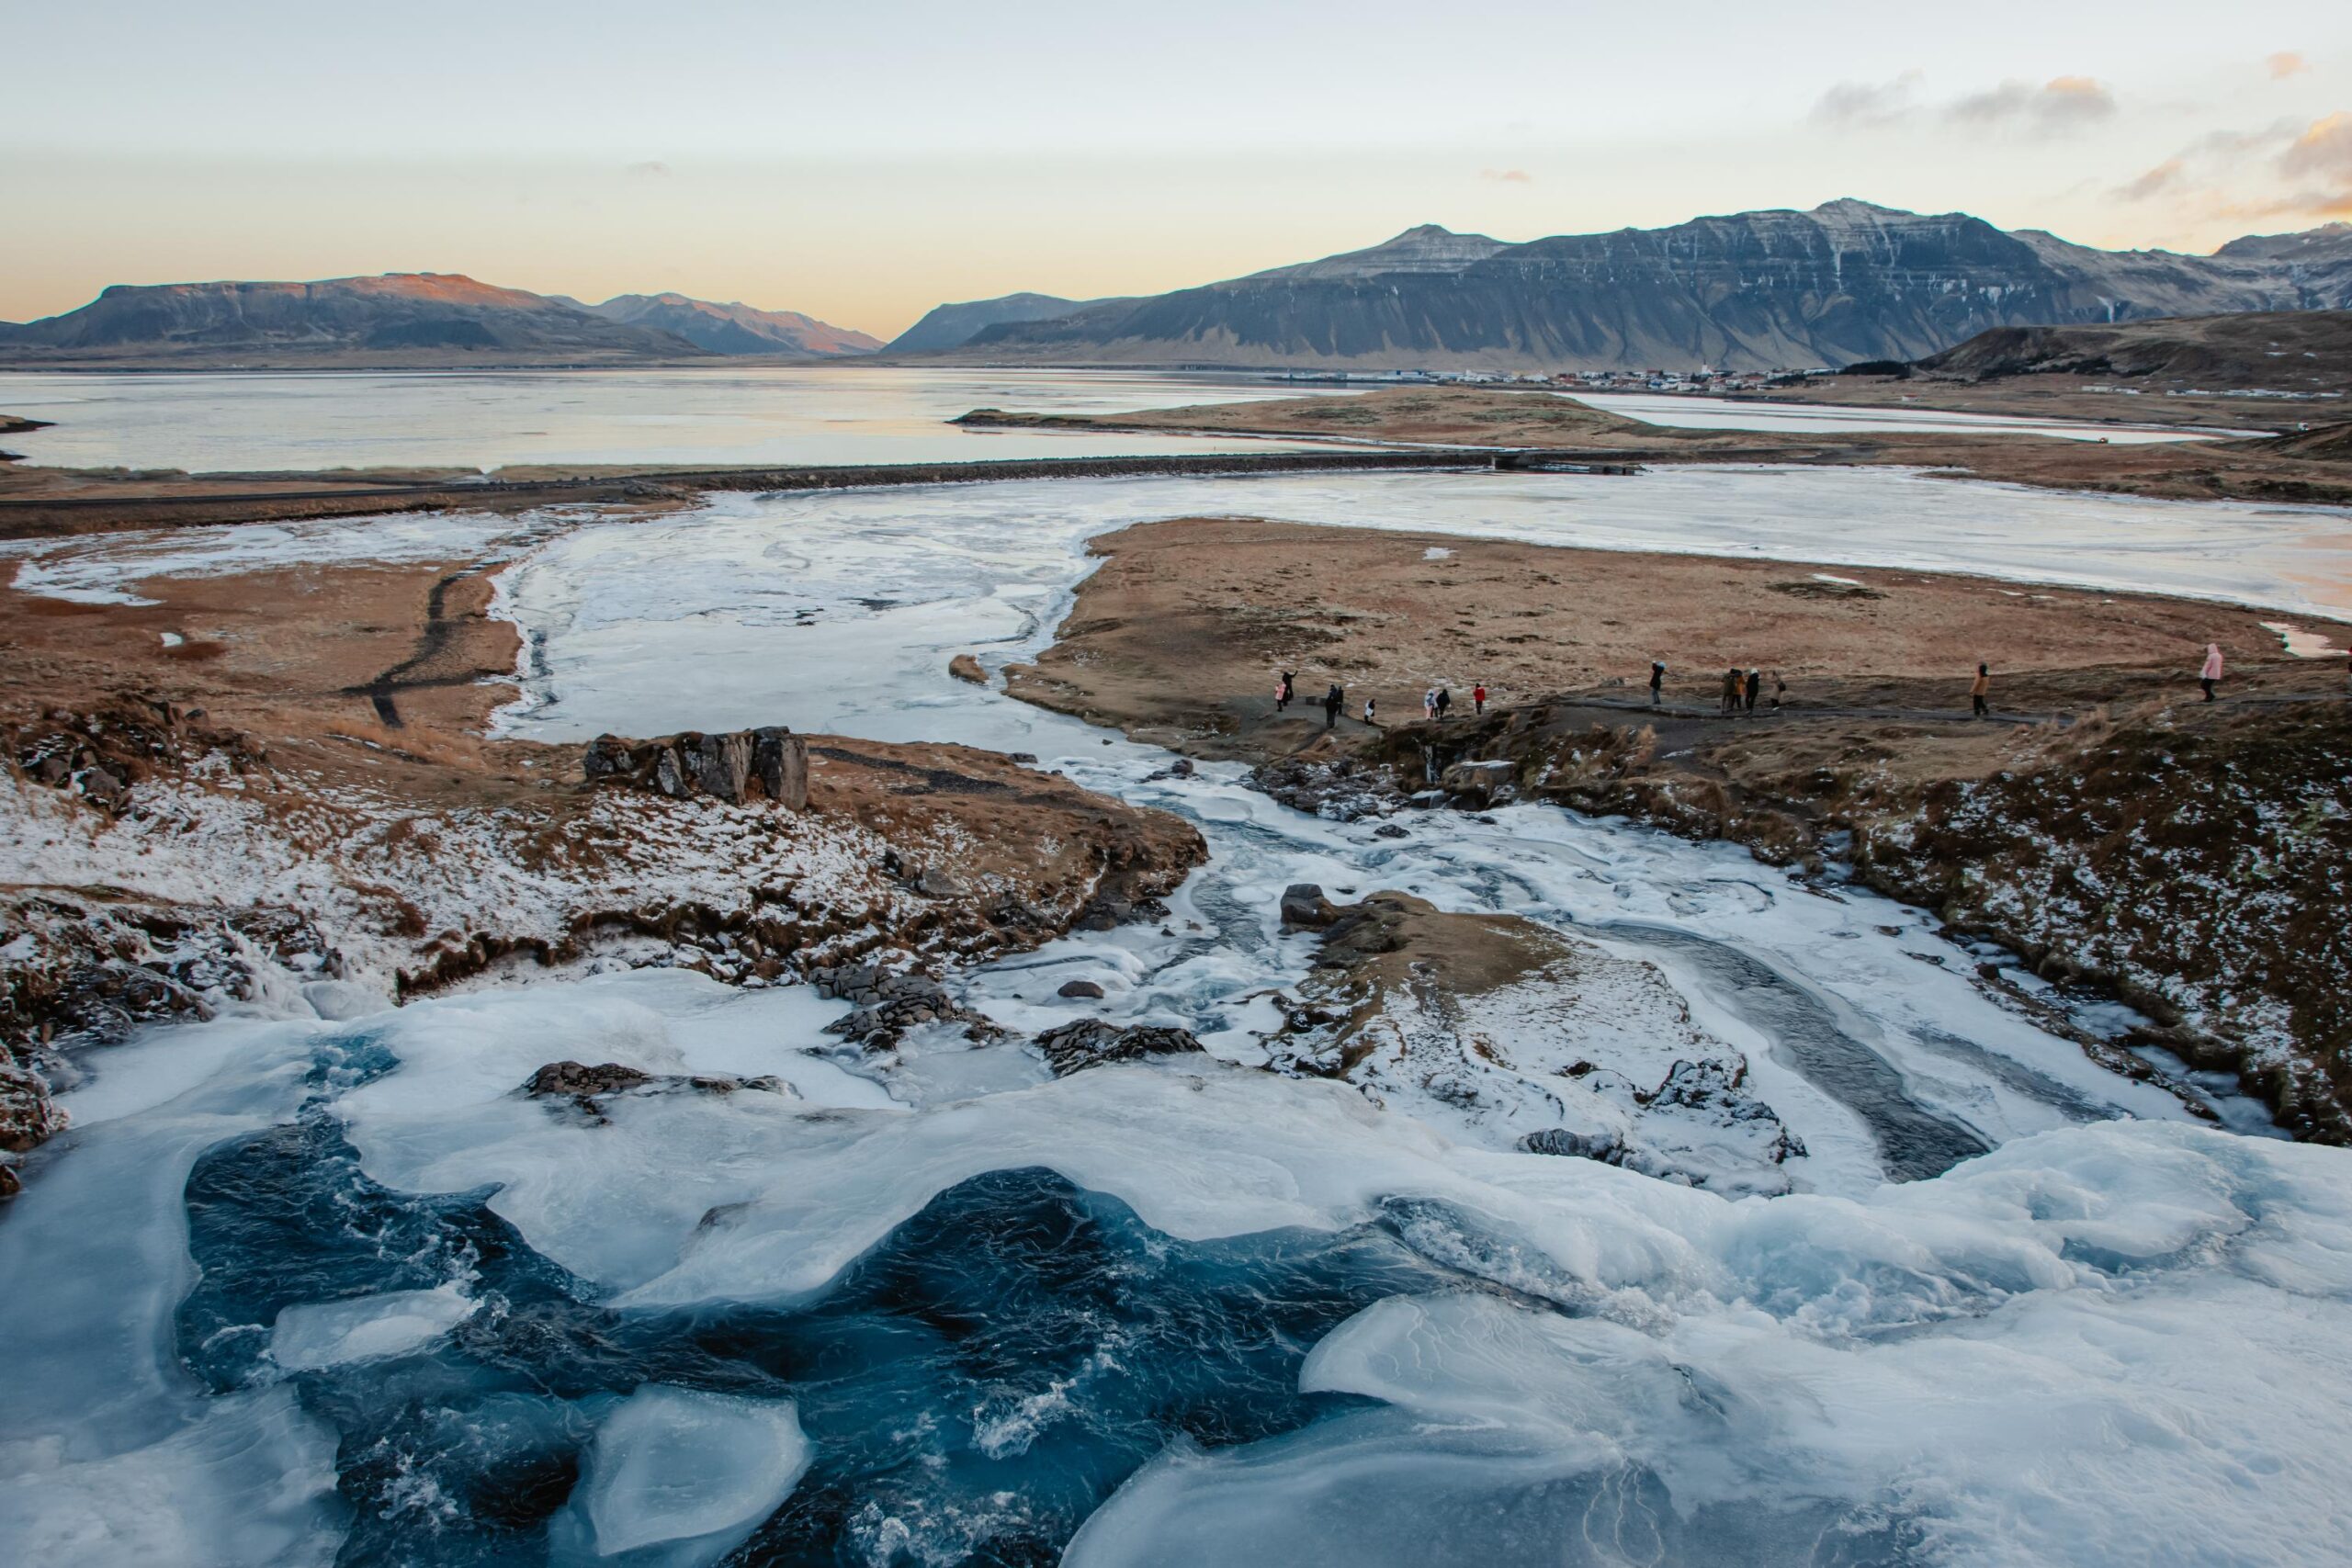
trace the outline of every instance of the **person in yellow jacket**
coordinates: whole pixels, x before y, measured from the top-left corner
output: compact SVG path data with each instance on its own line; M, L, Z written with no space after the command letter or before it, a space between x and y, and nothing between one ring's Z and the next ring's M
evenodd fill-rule
M1989 670L1986 664L1980 662L1970 689L1973 706L1973 717L1988 717Z

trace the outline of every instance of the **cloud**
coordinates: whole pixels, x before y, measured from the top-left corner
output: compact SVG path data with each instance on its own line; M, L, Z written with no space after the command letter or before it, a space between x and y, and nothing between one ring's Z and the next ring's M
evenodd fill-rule
M2308 62L2301 54L2292 51L2278 51L2267 56L2266 63L2272 79L2283 79L2305 73L2309 70Z
M2167 160L2124 185L2115 188L2111 194L2120 199L2130 201L2143 200L2164 192L2175 189L2180 185L2185 170L2183 159L2175 158Z
M2278 168L2290 176L2321 178L2341 182L2352 187L2352 114L2338 111L2311 123L2278 158Z
M1815 124L1838 126L1886 126L1905 117L1914 107L1914 92L1922 73L1910 70L1885 83L1840 82L1828 89L1816 103L1808 118Z
M1962 97L1950 106L1945 116L1953 121L1979 126L2016 129L2033 135L2057 134L2113 116L2118 107L2107 85L2085 76L2059 76L2038 86L2019 80L2006 81L1996 88Z
M1535 177L1526 170L1513 168L1502 169L1487 168L1481 170L1479 177L1483 180L1516 184L1532 184Z
M648 160L625 165L623 172L629 176L643 178L666 178L672 173L671 166L665 162L659 160Z

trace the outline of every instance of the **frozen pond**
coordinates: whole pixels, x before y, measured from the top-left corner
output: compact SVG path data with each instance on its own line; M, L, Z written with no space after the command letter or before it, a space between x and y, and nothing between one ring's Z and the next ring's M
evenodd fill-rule
M1899 407L1889 408L1806 404L1677 394L1578 392L1567 395L1585 404L1654 424L1689 428L1810 433L1891 431L2010 434L2120 444L2211 440L2227 433L2058 419L2038 419Z
M762 464L875 464L1269 449L1311 445L1230 439L967 430L944 423L980 406L1081 415L1295 395L1261 378L1131 372L865 367L851 365L552 372L151 374L147 373L0 373L0 412L51 421L55 427L7 437L6 446L42 465L244 471L409 466L482 468L531 464L654 464L688 468Z
M874 1061L819 1032L843 1005L653 970L457 995L353 1021L239 1020L160 1031L101 1056L40 1178L0 1220L17 1375L0 1414L0 1529L33 1561L1218 1565L1801 1564L2325 1561L2352 1522L2342 1455L2352 1386L2352 1223L2343 1153L2198 1129L2170 1094L2110 1074L1973 984L1975 961L1917 911L1762 866L1742 852L1536 807L1408 817L1400 838L1282 808L1219 764L1171 777L1162 753L947 677L946 654L977 648L995 665L1041 647L1081 573L1086 536L1141 517L1218 512L1690 550L1748 538L1770 553L1879 563L1901 518L1904 563L2165 588L2200 565L2231 591L2309 604L2281 563L2345 548L2340 515L2089 501L1883 473L1679 471L1626 481L1512 476L1094 482L719 500L705 512L638 523L527 525L501 601L529 635L529 700L508 723L537 738L759 723L1026 750L1090 786L1189 816L1213 852L1159 919L1069 938L960 978L964 997L1019 1032L1088 1014L1192 1028L1211 1055L1052 1080L1028 1051L923 1032ZM1734 1199L1603 1165L1483 1143L1402 1089L1384 1111L1344 1084L1251 1071L1316 944L1275 918L1281 889L1303 880L1346 897L1396 887L1450 909L1512 912L1657 967L1695 1025L1747 1053L1755 1089L1804 1140L1786 1197ZM512 1090L559 1057L671 1073L777 1074L792 1092L617 1100L607 1126L568 1124ZM119 587L99 546L37 559L85 592ZM183 535L192 566L234 571L268 553Z

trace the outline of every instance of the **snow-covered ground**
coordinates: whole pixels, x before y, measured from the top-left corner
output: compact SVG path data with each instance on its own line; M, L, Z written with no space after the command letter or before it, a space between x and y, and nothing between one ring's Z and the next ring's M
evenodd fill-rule
M729 1552L927 1564L1059 1551L1073 1563L2329 1562L2352 1517L2352 1154L2213 1131L2163 1089L2114 1077L2002 1001L1922 913L1645 829L1532 807L1407 818L1405 839L1288 811L1216 764L1166 776L1166 755L947 678L946 654L978 646L996 663L1037 647L1079 575L1084 535L1148 515L1248 512L1555 539L1717 547L1728 533L1816 560L1880 558L2161 589L2226 559L2205 591L2302 604L2312 559L2345 549L2341 515L2044 498L1897 476L1716 472L1558 484L1550 478L989 487L721 502L695 516L564 530L508 571L503 602L532 635L534 705L509 723L543 738L763 721L1033 751L1086 785L1191 816L1214 852L1159 920L1074 936L962 977L962 997L1016 1032L990 1045L934 1026L871 1058L820 1032L845 1004L655 970L481 990L344 1021L243 1018L159 1031L104 1054L0 1234L16 1358L0 1420L0 1533L31 1562L328 1562L340 1548L382 1559L715 1562ZM1527 917L1606 955L1583 993L1477 1002L1529 1061L1657 1061L1665 1021L1739 1052L1754 1095L1803 1143L1781 1196L1741 1196L1514 1145L1405 1074L1380 1088L1261 1070L1317 939L1281 930L1278 897L1293 882ZM1190 1027L1208 1051L1052 1078L1019 1035L1083 1015ZM775 1075L783 1090L616 1092L591 1117L517 1092L539 1066L569 1058L683 1080ZM1917 528L1861 527L1895 506Z

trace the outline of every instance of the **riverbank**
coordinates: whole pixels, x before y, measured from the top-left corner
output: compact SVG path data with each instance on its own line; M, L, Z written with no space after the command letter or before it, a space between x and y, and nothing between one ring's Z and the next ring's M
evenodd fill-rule
M1341 438L1384 443L1434 444L1532 450L1572 463L1668 464L1710 463L1897 466L1947 470L1951 476L2065 490L2185 500L2230 499L2335 504L2352 502L2352 470L2338 457L2310 455L2289 437L2120 444L2005 433L1870 431L1800 434L1689 428L1645 423L1545 392L1469 387L1386 389L1353 397L1314 397L1155 410L1105 416L1046 415L977 409L961 422L983 428Z
M2146 1040L2240 1073L2304 1136L2352 1138L2352 1026L2335 985L2352 955L2332 920L2352 858L2352 705L2344 701L2343 627L2313 623L2337 650L2323 660L2291 660L2263 613L2190 601L2041 587L1943 574L1628 554L1233 519L1196 519L1132 527L1092 542L1105 563L1082 586L1051 650L1007 674L1012 694L1200 756L1253 761L1278 798L1327 814L1393 813L1442 780L1458 802L1531 797L1744 844L1766 860L1848 874L2022 953L2043 978L2111 986L2149 1013ZM1755 717L1718 717L1721 671L1736 663L1789 681L1783 711L1771 714L1772 676ZM2230 670L2224 703L2203 705L2193 678L2206 641L2221 643ZM1978 660L1994 661L1993 723L1968 718L1968 677ZM1419 723L1422 691L1449 686L1456 716L1441 726ZM1344 718L1330 735L1312 705L1333 681L1347 687ZM1302 704L1278 716L1269 693L1277 670L1295 670ZM1653 656L1670 665L1662 709L1649 712L1643 681ZM1497 711L1476 720L1468 697L1482 681ZM1384 728L1359 722L1364 697L1375 698Z
M970 748L790 736L794 789L748 787L759 737L685 737L673 749L686 779L586 778L582 747L484 739L492 709L514 698L519 634L492 613L493 558L454 554L418 561L303 564L147 577L77 599L0 587L0 945L9 978L0 1028L0 1149L21 1154L58 1129L51 1091L78 1077L68 1053L161 1018L204 1017L257 1001L335 1018L459 987L655 964L758 986L855 963L935 967L1035 946L1084 919L1125 919L1174 888L1204 853L1198 833L1176 818L1092 795L1057 775Z

